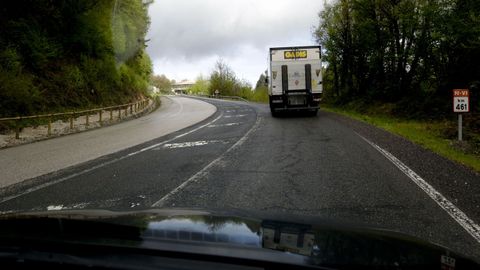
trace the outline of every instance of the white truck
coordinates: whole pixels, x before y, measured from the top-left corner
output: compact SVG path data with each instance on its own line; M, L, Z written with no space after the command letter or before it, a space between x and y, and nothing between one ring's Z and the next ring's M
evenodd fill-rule
M275 116L282 111L298 110L309 111L315 116L318 111L323 89L322 85L321 62L321 50L320 46L302 46L300 47L284 47L270 48L269 87L269 102L272 115Z

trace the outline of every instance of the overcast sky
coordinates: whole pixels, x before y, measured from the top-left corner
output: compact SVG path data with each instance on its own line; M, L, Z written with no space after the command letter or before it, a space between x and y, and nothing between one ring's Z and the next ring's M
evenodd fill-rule
M170 79L180 80L185 79L193 80L200 74L209 76L217 59L222 58L234 71L239 79L245 79L254 85L260 74L268 67L268 48L280 46L310 45L315 44L312 34L313 29L318 23L318 14L323 5L324 0L155 0L149 10L151 25L147 37L150 41L147 50L154 64L154 71L156 75L164 74Z

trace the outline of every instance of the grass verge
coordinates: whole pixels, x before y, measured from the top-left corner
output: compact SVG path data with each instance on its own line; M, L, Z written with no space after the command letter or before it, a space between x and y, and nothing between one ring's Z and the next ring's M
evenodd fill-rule
M403 137L448 159L455 161L468 167L480 173L480 156L472 147L468 142L461 143L455 140L446 138L445 134L452 131L455 127L452 123L441 121L424 121L400 119L387 115L366 114L357 112L358 111L343 108L339 108L323 104L322 109L339 114L368 123L385 130ZM479 139L477 134L476 137L471 139L475 141Z

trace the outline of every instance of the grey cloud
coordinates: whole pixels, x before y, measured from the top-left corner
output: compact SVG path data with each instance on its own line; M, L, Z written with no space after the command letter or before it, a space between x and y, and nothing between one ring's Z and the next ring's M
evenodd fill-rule
M152 23L147 37L151 40L148 45L147 51L153 60L155 74L165 74L169 78L179 80L187 78L194 79L200 73L208 76L211 72L216 59L223 58L232 68L239 78L244 78L254 85L260 75L268 65L267 55L269 46L312 45L311 27L318 24L318 13L322 7L323 0L156 0L149 10Z
M176 0L158 0L149 8L152 22L149 34L150 41L148 51L153 59L162 58L183 58L189 60L214 55L225 57L237 57L239 50L242 46L250 46L264 51L265 46L288 42L298 36L308 34L312 23L316 21L316 17L321 5L310 0L245 1L235 0L224 1L206 0L198 1Z

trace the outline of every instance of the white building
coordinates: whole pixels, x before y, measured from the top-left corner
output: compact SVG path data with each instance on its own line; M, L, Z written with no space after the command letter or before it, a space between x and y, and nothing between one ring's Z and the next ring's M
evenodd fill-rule
M194 85L195 83L194 81L184 80L181 81L177 83L173 84L172 85L172 92L174 92L176 94L186 94L186 90L190 87Z

